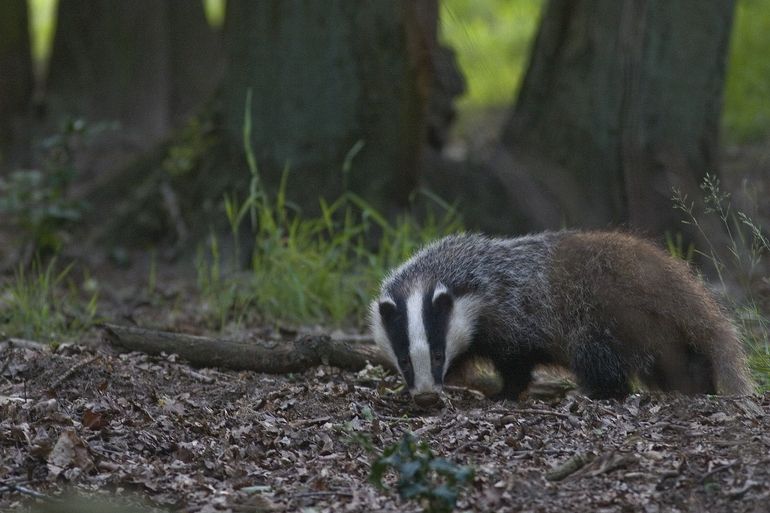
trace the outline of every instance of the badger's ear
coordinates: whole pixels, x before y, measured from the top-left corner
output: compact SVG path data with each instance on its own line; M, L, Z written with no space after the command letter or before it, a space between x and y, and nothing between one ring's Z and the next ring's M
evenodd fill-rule
M452 308L454 301L454 297L446 286L439 282L434 291L432 302L435 309L442 312L448 312Z
M379 312L381 317L384 322L388 322L396 316L397 312L397 308L395 303L391 298L387 298L380 301L379 306Z

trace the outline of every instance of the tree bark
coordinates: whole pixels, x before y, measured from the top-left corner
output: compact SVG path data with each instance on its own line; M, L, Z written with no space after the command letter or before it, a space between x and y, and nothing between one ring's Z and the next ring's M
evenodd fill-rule
M504 143L512 153L536 160L531 172L541 188L555 198L554 204L568 224L583 226L623 224L657 235L684 230L670 200L673 186L693 195L705 173L717 171L718 130L728 44L734 8L733 0L685 0L674 2L662 0L551 0L546 8L520 95L502 136Z
M286 193L291 203L311 212L319 210L319 197L336 200L345 189L356 192L381 211L391 213L408 204L422 167L425 146L441 146L454 113L452 99L463 90L463 81L453 64L453 55L437 44L438 0L379 0L362 3L334 0L228 0L224 28L225 77L220 89L199 113L192 131L186 128L140 161L90 196L94 204L107 204L121 213L111 217L102 234L121 233L121 244L146 244L149 234L160 235L171 223L157 191L159 183L168 183L178 200L180 217L190 228L190 241L198 240L222 219L221 204L223 193L234 193L243 200L250 180L244 149L244 120L247 92L251 91L251 141L262 180L269 194L275 192L286 164L290 168ZM169 175L164 168L175 148L192 155L184 171ZM343 166L351 150L362 142L363 146L353 159L351 172L343 177ZM137 193L126 195L124 184L132 184ZM185 138L185 133L199 135Z
M391 364L374 344L367 342L333 339L327 336L302 336L293 341L254 341L242 342L116 325L108 324L103 326L111 343L128 351L139 351L155 355L162 353L177 354L195 367L215 367L234 370L245 370L278 374L302 371L323 364L354 371L360 370L366 366L367 362L387 368L393 368Z
M241 153L246 91L253 91L252 119L253 131L252 143L264 177L275 186L286 163L291 166L290 191L300 203L316 205L318 196L337 197L343 188L342 166L347 154L359 140L365 145L354 159L348 186L379 206L406 203L415 186L421 163L421 151L427 139L427 113L434 73L433 51L436 46L437 0L382 0L363 3L343 1L229 0L225 24L228 61L224 92L225 129Z
M34 86L28 26L27 0L6 0L0 6L0 171L19 165L26 152L25 148L26 144L24 118L28 115Z
M183 0L61 0L58 7L57 24L48 78L47 98L51 121L55 124L63 117L83 117L91 122L117 121L121 129L108 140L107 154L103 159L108 168L115 168L116 152L127 158L149 147L165 136L211 94L220 76L219 36L207 25L202 3Z

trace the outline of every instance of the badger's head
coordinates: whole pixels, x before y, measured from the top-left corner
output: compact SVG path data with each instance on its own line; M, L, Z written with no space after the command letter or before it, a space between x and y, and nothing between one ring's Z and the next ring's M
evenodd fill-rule
M441 282L431 286L416 285L405 291L401 288L383 286L381 296L371 304L371 323L374 340L400 371L415 402L422 407L431 406L437 402L447 371L454 359L468 349L472 340L478 308L478 300L470 294L457 295Z

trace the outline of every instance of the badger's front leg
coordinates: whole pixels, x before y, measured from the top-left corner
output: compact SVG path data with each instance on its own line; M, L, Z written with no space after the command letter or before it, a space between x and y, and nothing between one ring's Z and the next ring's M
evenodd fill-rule
M455 360L450 367L444 380L444 384L452 386L462 386L479 391L489 398L500 396L505 388L505 380L494 362L489 358L478 355L467 354L469 355L462 355Z

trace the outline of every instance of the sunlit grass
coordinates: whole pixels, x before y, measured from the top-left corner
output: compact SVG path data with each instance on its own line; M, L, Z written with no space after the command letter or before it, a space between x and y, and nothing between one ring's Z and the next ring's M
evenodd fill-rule
M214 27L221 27L224 22L225 9L226 5L226 0L203 0L206 16L210 24Z
M468 91L458 104L461 110L508 105L514 100L528 62L530 45L537 28L541 10L545 2L541 0L443 0L441 4L441 39L456 51L460 67L466 78Z
M770 57L770 4L765 0L739 0L737 3L728 66L725 93L725 103L722 123L727 141L735 143L766 140L770 134Z
M98 294L92 285L81 289L92 289L89 293L90 299L83 301L80 296L83 291L69 279L71 266L60 268L55 258L44 265L37 261L29 268L21 265L17 268L13 276L0 284L0 335L26 338L42 342L56 342L59 337L78 334L90 326L95 320Z
M338 326L361 325L365 319L369 301L385 273L411 255L419 246L443 235L461 230L462 224L454 208L426 191L421 191L422 199L428 199L427 212L419 221L415 216L404 215L393 221L387 219L362 198L347 189L333 203L319 198L319 215L305 215L289 203L287 192L291 186L291 173L288 165L283 171L280 185L275 195L270 196L264 188L252 144L251 91L247 94L243 128L243 146L247 164L248 194L242 199L233 194L224 196L223 206L230 229L234 258L228 263L221 257L219 240L212 234L206 248L199 251L196 263L199 290L218 327L223 328L231 322L239 323L253 312L264 322L285 322L296 324L319 323ZM241 260L239 235L246 231L254 239L254 246L250 256L251 268L249 274L239 270ZM349 151L341 166L344 184L350 174L356 172L354 161L363 144L360 140Z
M28 0L30 29L31 47L32 55L35 65L36 73L38 77L43 77L43 72L47 66L48 61L51 51L56 24L56 12L58 4L58 0Z
M706 243L706 247L694 249L696 253L711 265L723 291L740 289L741 300L736 300L731 293L725 295L724 300L730 310L748 354L749 364L759 387L764 390L770 390L770 313L760 307L761 302L757 300L754 290L757 282L767 282L769 277L760 275L763 261L770 255L770 244L763 227L747 214L732 207L729 193L721 189L720 180L714 176L707 174L701 185L703 196L703 208L697 207L695 202L675 188L673 199L675 208L683 213L683 223L690 225L700 234ZM704 224L707 217L717 220L721 225L726 236L726 254L708 234Z

